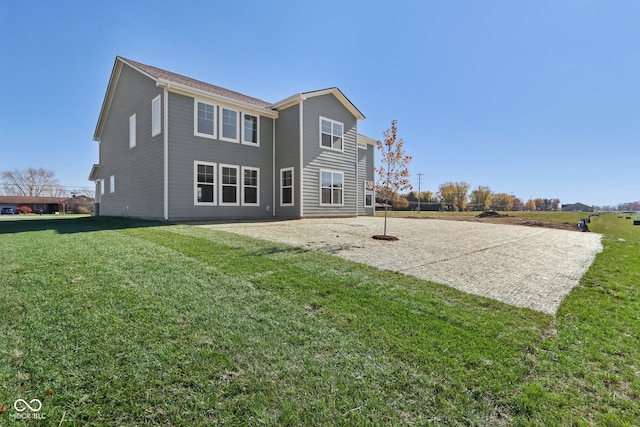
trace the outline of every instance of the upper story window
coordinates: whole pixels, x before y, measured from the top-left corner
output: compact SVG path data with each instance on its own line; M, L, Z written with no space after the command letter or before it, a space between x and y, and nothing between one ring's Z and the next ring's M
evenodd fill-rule
M343 151L343 123L320 117L320 145L323 147Z
M115 177L116 176L112 175L110 177L110 185L109 192L111 193L115 193Z
M243 131L242 144L248 144L259 145L259 117L244 113L243 116Z
M133 114L129 119L129 147L132 148L136 146L136 114Z
M152 100L152 136L158 135L161 131L161 102L160 104L161 98L159 94L157 97Z
M200 101L195 100L195 109L194 107L195 115L194 133L197 135L212 138L216 137L215 129L216 107L215 105Z
M231 142L239 142L239 131L238 120L239 112L234 110L222 107L221 110L221 137L220 139Z

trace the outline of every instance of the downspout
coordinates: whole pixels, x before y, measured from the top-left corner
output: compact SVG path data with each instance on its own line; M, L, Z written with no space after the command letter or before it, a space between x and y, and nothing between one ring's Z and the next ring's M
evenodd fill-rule
M303 172L303 163L304 165L303 156L304 152L303 147L303 121L304 117L303 110L303 103L306 98L301 98L299 106L299 149L300 153L299 166L299 189L300 199L300 217L304 217L304 203Z
M164 110L163 114L164 124L164 159L163 157L164 165L164 204L163 208L164 212L164 219L168 221L169 219L169 189L168 191L169 179L168 171L169 163L169 151L168 153L169 138L168 129L169 131L168 120L169 115L168 112L168 90L166 86L164 88Z
M276 170L276 120L274 117L272 120L272 217L276 217L276 173L280 174Z
M359 190L361 187L360 185L358 161L359 157L359 150L360 150L358 141L357 122L357 118L355 127L356 131L355 135L356 135L355 165L356 187L356 201L355 199L356 206L356 216L359 216L359 208L360 204L359 204L361 200L359 196ZM363 190L364 192L364 187Z

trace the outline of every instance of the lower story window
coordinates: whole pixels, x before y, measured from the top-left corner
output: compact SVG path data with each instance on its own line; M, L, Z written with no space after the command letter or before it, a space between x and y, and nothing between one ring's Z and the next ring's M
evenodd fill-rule
M320 172L321 176L321 184L320 205L343 205L343 173L339 172L327 171L323 170Z
M281 170L281 191L280 206L293 206L294 204L293 194L294 172L294 168L285 168Z
M374 199L373 182L371 181L364 181L364 206L367 207L373 207L373 197Z
M216 165L212 163L196 162L195 165L195 204L215 204L216 202L215 180L216 174Z
M243 180L242 193L242 205L259 205L259 169L255 168L247 167L242 167Z
M238 195L239 191L238 180L238 166L222 165L221 163L220 168L220 185L221 201L220 205L238 205L239 198Z

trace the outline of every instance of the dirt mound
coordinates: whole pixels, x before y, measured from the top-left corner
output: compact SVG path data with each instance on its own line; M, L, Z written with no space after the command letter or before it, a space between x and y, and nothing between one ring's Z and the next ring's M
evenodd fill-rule
M484 211L475 217L480 218L505 218L509 216L505 214L500 214L499 212L493 211Z

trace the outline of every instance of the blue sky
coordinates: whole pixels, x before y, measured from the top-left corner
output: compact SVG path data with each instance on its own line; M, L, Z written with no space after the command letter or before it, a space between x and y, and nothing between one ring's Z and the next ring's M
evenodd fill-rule
M90 187L87 176L98 159L98 145L92 138L116 54L273 102L296 93L336 86L368 117L359 124L359 132L379 140L395 118L407 152L415 158L410 166L415 187L418 173L423 173L421 189L436 192L440 184L450 181L489 186L495 192L511 193L524 200L531 198L558 198L564 203L611 205L640 199L640 2L635 0L524 0L320 1L100 1L0 1L0 170L31 167L51 168L65 187Z

